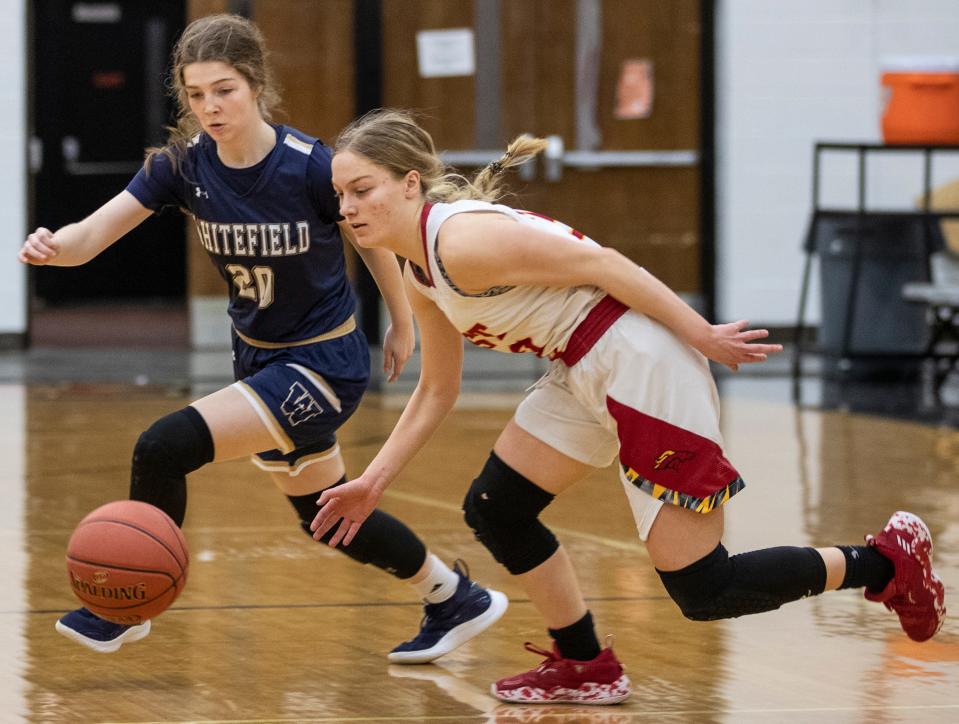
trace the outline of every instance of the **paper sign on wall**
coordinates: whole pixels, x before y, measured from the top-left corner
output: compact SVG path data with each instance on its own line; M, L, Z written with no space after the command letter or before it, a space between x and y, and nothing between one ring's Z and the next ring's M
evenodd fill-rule
M616 90L616 104L614 114L616 119L640 119L647 118L651 115L654 95L654 87L653 64L651 60L645 59L628 59L623 62Z
M424 78L439 77L469 76L475 74L474 38L472 28L456 28L452 29L418 31L417 36L417 52L420 77Z

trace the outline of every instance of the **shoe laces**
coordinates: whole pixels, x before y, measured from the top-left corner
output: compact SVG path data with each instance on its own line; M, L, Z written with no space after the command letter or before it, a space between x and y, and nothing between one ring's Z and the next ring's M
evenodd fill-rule
M561 660L553 651L546 650L528 641L524 643L524 648L532 653L545 657L543 661L534 669L539 672L544 672L556 668Z
M458 573L468 579L470 579L470 575L468 566L466 562L462 559L458 559L460 558L454 560L452 568L453 571Z

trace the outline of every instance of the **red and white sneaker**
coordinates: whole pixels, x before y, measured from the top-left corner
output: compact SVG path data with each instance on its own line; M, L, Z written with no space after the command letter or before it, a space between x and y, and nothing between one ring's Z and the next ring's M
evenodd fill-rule
M604 648L594 660L582 661L562 658L555 644L552 653L526 641L525 648L529 651L546 657L544 661L536 668L513 677L500 680L491 685L491 693L500 700L513 703L573 703L589 705L606 705L619 703L628 698L631 692L631 683L611 647Z
M929 639L941 628L946 612L944 604L944 586L933 571L931 561L932 542L930 530L919 517L909 512L895 512L879 535L865 537L867 545L874 547L894 563L895 574L882 592L865 591L865 599L880 602L899 616L901 626L910 639L921 642Z

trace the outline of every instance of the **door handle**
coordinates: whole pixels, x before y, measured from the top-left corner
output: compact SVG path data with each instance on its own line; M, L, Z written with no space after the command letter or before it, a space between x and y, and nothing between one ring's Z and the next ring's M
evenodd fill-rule
M61 138L61 148L64 161L64 168L67 174L75 176L118 175L127 175L135 173L142 167L141 161L121 161L83 162L79 160L81 149L79 139L75 136L69 135Z
M586 170L595 170L612 167L695 167L700 161L699 151L690 149L676 150L612 150L608 151L566 150L562 137L555 135L547 136L548 144L543 153L545 168L545 180L556 183L561 180L563 167L579 168Z

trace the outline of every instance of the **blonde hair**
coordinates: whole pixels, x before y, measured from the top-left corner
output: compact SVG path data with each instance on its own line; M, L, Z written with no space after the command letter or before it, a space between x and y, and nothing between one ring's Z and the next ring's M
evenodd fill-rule
M186 27L173 49L169 90L177 105L176 126L168 127L169 137L166 146L146 149L147 170L154 156L161 153L167 156L175 165L184 158L188 143L201 130L201 126L191 111L183 74L186 65L201 62L222 62L229 65L242 75L257 95L259 111L264 120L270 121L282 102L280 92L268 60L269 53L261 31L253 22L239 15L227 14L215 14L195 20Z
M430 202L450 202L463 199L495 201L507 193L501 184L503 171L522 164L544 149L547 144L546 140L523 134L512 141L503 155L483 168L471 180L454 172L444 164L437 153L431 136L414 119L411 113L393 109L376 109L355 120L340 133L334 145L334 152L348 151L356 153L385 168L400 179L411 170L419 171L421 181L421 191Z

